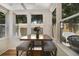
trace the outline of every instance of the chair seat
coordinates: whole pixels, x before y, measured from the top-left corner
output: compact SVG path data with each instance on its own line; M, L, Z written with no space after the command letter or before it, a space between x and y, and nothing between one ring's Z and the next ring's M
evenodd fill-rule
M56 49L56 47L54 43L55 42L50 41L46 41L44 47L44 51L52 51Z
M30 41L27 41L20 44L20 45L15 48L18 50L27 50L30 44Z

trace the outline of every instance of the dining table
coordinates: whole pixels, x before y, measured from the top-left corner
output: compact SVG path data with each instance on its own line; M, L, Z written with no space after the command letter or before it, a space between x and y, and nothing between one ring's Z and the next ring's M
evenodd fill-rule
M44 34L40 34L38 39L37 39L35 34L31 34L31 35L24 36L19 39L22 41L31 41L31 50L30 48L31 54L33 50L32 49L34 46L34 41L40 41L41 42L41 46L40 46L42 49L43 53L42 54L44 53L44 42L47 41L52 41L52 38L48 35Z

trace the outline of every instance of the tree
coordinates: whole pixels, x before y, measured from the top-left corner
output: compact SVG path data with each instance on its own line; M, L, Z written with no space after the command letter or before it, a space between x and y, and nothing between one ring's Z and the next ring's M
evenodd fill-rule
M62 6L62 14L63 18L70 16L79 12L79 4L77 3L63 3Z
M17 25L19 23L27 23L27 19L26 15L16 15L16 21Z
M0 13L0 24L5 24L5 14L1 12Z
M65 18L74 14L78 13L79 11L79 4L77 3L63 3L62 6L62 17ZM68 27L70 31L73 31L74 29L74 32L78 30L78 26L74 24L76 24L79 23L79 17L75 17L75 18L64 21L66 23L68 23Z

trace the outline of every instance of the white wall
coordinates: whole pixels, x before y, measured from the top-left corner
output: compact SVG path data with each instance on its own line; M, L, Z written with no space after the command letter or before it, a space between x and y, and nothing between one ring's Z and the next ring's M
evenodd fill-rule
M1 39L0 40L0 55L6 51L8 50L8 39L7 38L3 38Z

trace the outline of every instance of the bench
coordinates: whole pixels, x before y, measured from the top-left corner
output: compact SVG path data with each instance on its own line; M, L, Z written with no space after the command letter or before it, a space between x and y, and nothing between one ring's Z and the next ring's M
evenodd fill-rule
M53 43L55 42L49 41L45 41L44 47L44 51L50 52L50 54L53 54L51 55L56 56L57 54L57 48L55 44Z
M20 56L21 54L22 56L22 53L26 51L26 55L28 55L29 45L30 45L30 41L26 41L22 43L16 47L16 54L18 57L19 53L20 50L21 52Z

